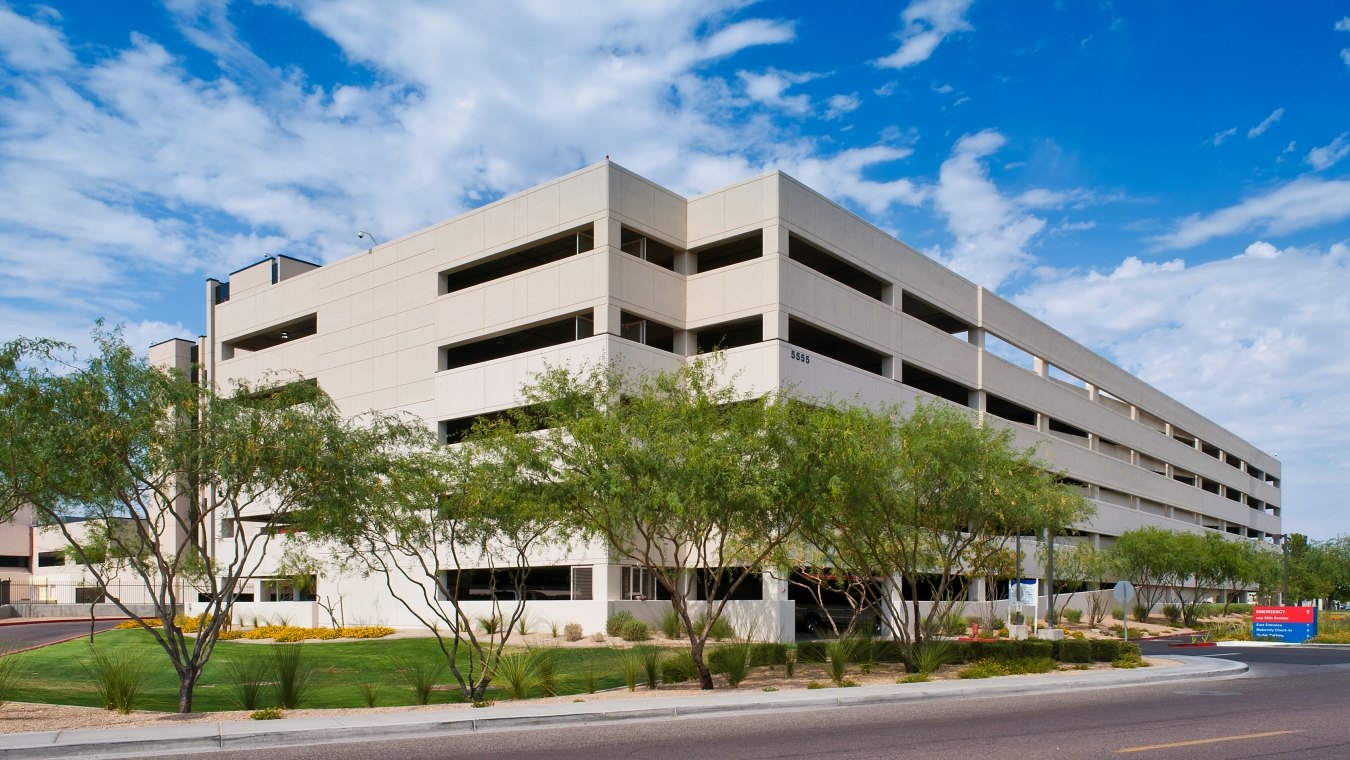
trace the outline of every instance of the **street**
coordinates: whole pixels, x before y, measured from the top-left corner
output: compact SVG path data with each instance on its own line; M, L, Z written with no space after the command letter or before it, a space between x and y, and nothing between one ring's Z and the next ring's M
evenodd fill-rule
M1075 758L1114 756L1199 759L1279 756L1283 758L1345 758L1350 753L1350 650L1223 647L1180 652L1217 654L1251 663L1252 673L1240 678L1096 690L824 710L769 712L714 718L698 718L532 730L498 731L401 740L219 753L228 757L342 760L361 758L547 758L551 760L619 758L989 758Z
M15 651L54 643L83 635L88 635L90 631L90 621L61 621L48 623L0 624L0 651ZM108 630L122 621L116 620L99 620L94 623L94 632L100 632Z

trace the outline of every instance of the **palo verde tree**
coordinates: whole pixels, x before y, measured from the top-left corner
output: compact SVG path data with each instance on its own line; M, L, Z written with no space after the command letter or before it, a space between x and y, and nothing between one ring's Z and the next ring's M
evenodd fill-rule
M552 501L578 535L605 542L616 556L650 572L684 627L703 689L714 687L703 653L710 631L737 590L765 568L774 551L811 519L812 510L835 499L848 475L837 452L845 442L834 437L845 411L768 398L744 399L720 375L721 363L715 355L699 357L675 371L626 376L606 366L574 372L558 369L544 373L525 393L528 403L540 412L541 433L517 437L516 462L542 496Z
M1086 589L1091 584L1099 591L1109 573L1105 553L1088 541L1080 541L1056 550L1055 559L1057 581L1064 584L1067 590L1067 597L1063 606L1067 607L1075 594ZM1088 623L1095 627L1103 620L1110 605L1110 595L1094 592L1088 599Z
M1136 611L1141 611L1145 617L1166 595L1177 583L1177 578L1183 570L1175 555L1174 532L1150 526L1123 532L1107 550L1111 568L1117 576L1131 581L1136 589Z
M348 465L339 456L350 427L315 384L302 382L264 389L243 387L223 396L181 374L149 366L113 332L95 331L96 353L82 360L70 346L48 341L19 339L0 347L0 517L8 517L23 505L32 509L41 523L60 533L110 602L143 627L165 651L179 677L179 712L191 712L193 691L245 579L254 573L272 537L297 507L343 498L336 487ZM201 600L206 619L196 636L185 634L174 618L186 602ZM152 614L138 615L139 605L149 603ZM151 626L150 618L162 618L163 626Z
M896 410L854 415L853 438L861 443L848 449L852 466L847 498L834 502L838 507L809 526L823 533L816 540L833 545L851 573L887 577L897 590L890 603L882 605L890 630L913 664L917 654L955 604L970 567L1005 543L1007 536L1038 526L1070 524L1089 515L1090 506L1077 492L1061 484L1030 451L1015 450L1009 430L980 426L964 412L939 403L920 403L898 420ZM926 589L933 603L924 605L920 589Z
M351 471L361 476L344 484L345 502L307 511L300 520L305 540L330 553L337 563L382 580L389 595L433 634L465 701L483 700L497 662L526 610L526 581L534 548L566 539L566 527L536 489L517 476L514 442L534 425L521 413L507 419L478 424L462 443L439 447L423 423L379 414L366 419L366 433L376 442L399 440L397 448L356 444L346 457L365 462ZM469 588L462 579L468 569L486 577L486 588ZM487 614L473 615L485 602L489 602Z

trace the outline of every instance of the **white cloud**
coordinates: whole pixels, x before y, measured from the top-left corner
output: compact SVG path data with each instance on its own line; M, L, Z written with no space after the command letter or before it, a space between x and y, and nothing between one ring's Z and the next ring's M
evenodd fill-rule
M1267 117L1257 125L1248 130L1247 135L1248 139L1254 138L1262 134L1266 131L1283 117L1285 111L1283 107L1276 109Z
M827 102L827 110L822 117L827 120L833 120L853 111L860 107L861 101L855 92L854 94L837 94L830 97Z
M750 48L793 40L793 24L769 18L750 18L741 0L693 0L683 3L507 3L459 4L300 0L266 7L270 13L291 12L332 41L369 84L316 85L303 72L260 57L216 2L173 0L167 5L182 36L220 64L209 74L189 74L181 52L140 34L120 48L102 48L87 66L77 62L58 15L41 11L22 16L0 3L0 55L11 70L0 93L0 182L15 191L0 208L0 297L12 306L0 312L0 336L33 326L16 313L40 313L57 329L73 313L85 324L98 315L137 322L147 315L146 286L170 276L220 274L274 252L327 262L359 250L358 228L388 240L609 155L617 162L681 192L694 193L777 166L796 174L834 197L880 215L891 204L920 203L924 193L911 182L867 180L863 174L911 153L888 142L837 153L752 102L731 82L706 72L706 63ZM852 103L840 98L821 110L840 112Z
M1343 31L1350 32L1350 16L1347 16L1338 21L1334 26L1335 31Z
M1328 328L1350 323L1350 247L1341 242L1326 249L1281 249L1258 240L1234 257L1187 267L1181 260L1149 264L1130 257L1109 273L1056 272L1013 298L1018 304L1211 419L1238 433L1263 450L1279 452L1283 463L1285 520L1288 528L1326 537L1350 529L1341 507L1350 464L1342 453L1350 448L1350 406L1343 404L1344 388L1350 385L1350 331Z
M973 0L913 0L900 15L904 25L899 34L900 46L894 53L875 61L875 65L884 68L902 69L922 62L928 59L943 40L954 33L974 29L966 19L965 15Z
M1062 234L1074 232L1090 230L1096 228L1098 222L1091 220L1076 222L1062 222L1050 230L1051 234Z
M775 69L770 69L762 73L743 71L737 73L748 97L753 101L795 114L804 114L810 110L811 104L810 97L804 94L785 96L785 91L793 85L808 82L817 78L819 74L786 72Z
M19 15L4 5L0 5L0 56L12 66L18 69L30 71L43 71L66 68L75 62L75 58L68 49L61 33L51 26L34 21ZM59 14L48 9L44 15L59 19Z
M1045 226L1045 220L1022 212L1018 203L1004 196L989 178L982 160L998 151L1007 140L997 131L987 130L960 138L954 147L951 156L942 164L933 197L937 209L945 218L948 229L955 239L952 248L938 253L943 262L959 273L987 287L996 288L1013 274L1026 268L1034 259L1025 247Z
M1304 160L1316 170L1320 171L1333 165L1350 154L1350 142L1346 142L1350 133L1342 133L1329 144L1310 150Z
M1250 197L1236 205L1205 215L1193 215L1181 221L1174 232L1154 239L1163 248L1187 248L1202 244L1214 238L1251 230L1260 230L1275 234L1283 234L1338 221L1350 217L1350 181L1303 177L1284 184L1264 194Z
M1220 146L1230 138L1237 134L1237 128L1233 127L1219 132L1214 135L1211 141L1214 146Z

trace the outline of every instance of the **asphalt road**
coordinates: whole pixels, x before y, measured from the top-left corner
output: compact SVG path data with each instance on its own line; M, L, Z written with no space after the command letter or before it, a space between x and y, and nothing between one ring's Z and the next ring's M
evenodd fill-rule
M87 621L67 622L13 624L0 625L0 650L11 651L49 644L88 634L91 624ZM96 621L93 629L97 632L109 630L120 621Z
M213 754L230 758L286 758L292 760L321 760L425 758L545 758L549 760L659 758L923 758L927 759L1014 758L1018 760L1098 757L1192 759L1276 757L1293 760L1350 757L1350 650L1225 649L1231 656L1252 662L1252 673L1240 678L1178 684L883 706L793 711L520 731L499 731L411 740L327 745Z

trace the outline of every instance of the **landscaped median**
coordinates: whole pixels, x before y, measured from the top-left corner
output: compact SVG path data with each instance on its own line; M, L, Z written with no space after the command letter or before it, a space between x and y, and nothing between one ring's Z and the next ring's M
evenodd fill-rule
M436 640L431 638L395 638L376 641L327 641L321 644L270 644L253 641L220 642L197 688L196 712L309 708L359 708L461 703ZM981 678L1013 674L1096 669L1143 664L1135 647L1111 641L935 642L920 663L925 672L907 673L893 641L842 640L798 645L722 643L709 654L721 690L773 692L844 686ZM25 653L16 659L7 698L24 702L168 712L176 709L177 679L148 633L143 630L120 630L98 635L93 649L85 638ZM608 690L619 697L644 692L675 694L697 692L687 648L676 646L552 646L548 634L533 634L530 648L510 648L500 665L486 703L544 699L595 700ZM110 702L104 671L108 668L132 693L129 702ZM35 707L13 704L0 710L0 731L35 730L32 723L15 725L5 714ZM101 711L82 712L77 727L102 726Z

